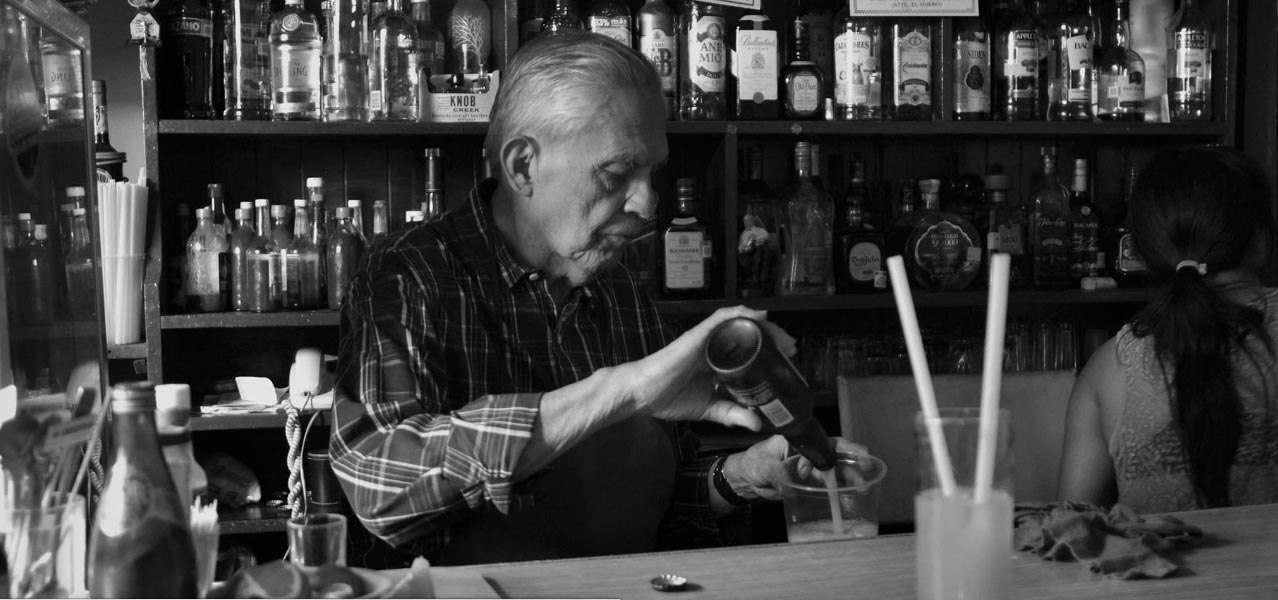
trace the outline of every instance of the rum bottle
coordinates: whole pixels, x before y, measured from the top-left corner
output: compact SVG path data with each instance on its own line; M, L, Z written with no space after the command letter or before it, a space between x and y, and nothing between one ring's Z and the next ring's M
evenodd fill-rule
M745 149L745 176L738 186L740 211L742 222L737 241L737 277L740 296L744 298L771 296L775 288L775 277L780 248L777 208L775 195L762 178L762 152L758 146L750 146Z
M696 121L703 120L722 120L726 118L725 83L728 64L727 44L725 39L726 27L723 8L717 5L689 0L685 0L680 19L680 54L681 84L680 111L682 120Z
M888 291L888 279L885 267L885 240L882 234L874 230L865 222L860 195L853 195L845 207L845 215L846 227L840 237L836 287L839 294Z
M694 298L706 296L710 289L712 274L712 242L708 227L696 217L697 204L696 181L690 178L679 178L677 182L677 194L678 204L677 215L665 230L663 236L663 294L668 298Z
M1050 121L1091 121L1093 117L1092 104L1094 69L1093 44L1095 40L1092 22L1085 3L1081 0L1071 0L1063 13L1057 31L1057 79L1054 83L1058 91L1053 97L1050 113Z
M1104 263L1104 254L1100 249L1100 217L1091 199L1087 159L1075 159L1075 166L1070 188L1069 253L1069 276L1071 283L1076 283L1084 277L1099 275L1100 269Z
M370 120L414 122L418 120L420 107L420 79L417 30L416 25L400 10L403 0L391 0L385 13L378 18L372 29L372 45L370 60L369 110Z
M443 180L441 150L437 148L426 148L425 153L425 185L424 196L421 206L421 210L424 220L432 221L442 215L444 209L443 200Z
M926 179L917 182L925 205L906 243L904 262L915 285L927 291L960 291L968 288L981 272L983 250L978 232L970 222L958 215L942 211L940 207L940 179Z
M212 44L213 32L212 9L208 0L167 0L159 10L160 32L160 44L156 58L157 100L159 116L163 119L208 119L213 117L212 100L213 53Z
M223 118L227 120L269 120L271 116L271 79L269 69L270 44L269 39L269 29L271 14L268 0L223 0L221 7L224 34L222 39L224 109Z
M735 47L732 52L731 67L736 84L734 110L736 118L742 120L775 120L779 115L778 96L778 78L780 74L780 63L779 36L776 23L763 11L749 11L738 20L735 33Z
M955 102L953 116L955 121L989 120L991 103L990 46L989 32L984 19L977 17L955 19L956 28L953 53Z
M367 121L369 114L368 39L370 22L368 17L366 0L328 0L323 3L323 16L328 30L323 46L323 80L324 104L323 117L325 121Z
M1058 179L1055 147L1041 148L1043 166L1037 184L1032 206L1031 233L1031 245L1033 260L1032 282L1035 288L1065 288L1068 284L1068 229L1069 213L1068 192Z
M588 16L589 31L611 38L628 47L632 46L631 33L631 17L629 7L622 0L592 0Z
M932 61L933 27L929 21L915 18L904 18L892 22L890 27L891 61L889 88L892 92L889 103L889 117L895 120L932 120Z
M484 0L458 0L449 15L447 23L450 47L449 69L451 73L459 73L465 75L477 75L489 69L489 54L491 46L491 12Z
M986 240L986 256L987 260L996 252L1009 255L1010 259L1009 285L1014 288L1022 288L1027 286L1030 280L1030 254L1026 251L1027 239L1027 221L1025 212L1021 206L1010 204L1008 196L1011 185L1011 178L999 169L985 176L985 188L988 200L988 210Z
M639 49L655 67L661 79L663 96L665 100L668 119L674 119L678 116L677 105L679 70L679 51L675 34L675 14L663 0L647 0L637 13L637 25L639 37Z
M272 16L270 30L270 56L272 91L272 119L278 121L298 120L303 121L320 119L321 98L321 77L322 41L319 31L317 19L303 7L302 0L285 0L285 7Z
M834 65L836 118L843 120L877 120L882 118L881 21L869 18L845 16L841 21L834 43Z
M333 310L339 310L347 297L347 287L357 270L364 250L364 244L352 222L349 208L341 207L336 209L337 227L329 242L327 250L327 306Z
M186 256L185 293L187 310L194 313L226 311L228 304L230 267L229 263L227 238L213 221L213 211L207 207L196 210L197 226L186 245Z
M584 29L583 23L576 6L576 0L555 0L554 5L541 27L542 32L552 35L566 31L580 31Z
M818 94L821 99L820 105L824 106L824 98L833 96L834 64L833 41L834 31L834 19L827 0L799 0L796 10L796 19L803 21L806 25L806 34L804 38L807 43L809 58L820 72L823 85Z
M1144 121L1145 79L1145 65L1143 59L1131 46L1128 6L1127 0L1115 0L1115 19L1112 42L1097 66L1099 87L1098 94L1098 119L1111 121Z
M231 234L229 244L230 260L231 308L236 311L250 311L249 288L249 256L258 243L258 235L253 225L253 218L251 212L238 208L235 212L235 231Z
M69 244L70 248L66 259L65 270L70 313L73 319L82 321L87 320L95 320L98 313L99 294L97 288L96 260L85 208L78 207L73 210Z
M995 13L1001 13L1001 17L995 28L995 36L993 65L994 71L994 103L996 118L1003 121L1031 121L1040 119L1039 99L1043 73L1039 72L1040 40L1039 30L1030 14L1025 10L1023 0L1002 0L1002 12L997 7Z
M1183 0L1168 29L1169 36L1167 88L1171 121L1185 121L1208 120L1212 118L1211 98L1212 66L1212 31L1210 22L1199 6L1199 0Z
M282 255L282 284L283 308L289 310L320 308L323 302L322 283L325 271L322 267L320 252L308 234L310 230L307 209L302 206L295 209L293 240Z
M782 295L829 295L834 293L835 284L832 266L833 250L833 202L830 196L812 176L811 145L807 142L797 142L795 148L795 176L785 196L783 266L780 281Z
M788 120L819 120L823 118L824 101L823 100L824 78L818 65L810 59L809 48L808 23L796 17L792 24L792 47L791 60L782 71L782 84L784 88L784 115Z
M411 16L416 28L418 43L418 65L421 70L421 85L428 90L430 85L429 76L439 76L448 75L447 66L447 50L448 46L446 36L431 20L431 0L411 0Z

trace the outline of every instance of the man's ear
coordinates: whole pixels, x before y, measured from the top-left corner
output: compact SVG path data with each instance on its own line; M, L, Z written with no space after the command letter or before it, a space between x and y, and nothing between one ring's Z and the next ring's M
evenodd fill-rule
M526 197L532 195L534 186L534 177L538 147L534 140L525 136L517 136L505 142L501 150L501 166L505 179L516 193Z

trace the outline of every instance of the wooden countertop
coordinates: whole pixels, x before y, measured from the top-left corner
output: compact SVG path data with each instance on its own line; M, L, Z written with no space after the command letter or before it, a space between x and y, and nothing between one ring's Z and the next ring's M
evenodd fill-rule
M663 600L705 598L806 600L823 598L854 599L907 599L915 597L915 541L912 535L893 535L873 539L782 544L581 559L483 565L439 569L454 575L480 575L504 598L659 598ZM1085 563L1045 562L1030 554L1018 553L1014 562L1013 599L1094 600L1117 598L1156 598L1160 600L1234 600L1278 598L1278 504L1180 513L1178 517L1205 530L1205 540L1183 554L1183 565L1191 572L1162 580L1121 581L1091 574ZM689 579L690 589L674 594L656 592L648 581L659 573L676 573Z

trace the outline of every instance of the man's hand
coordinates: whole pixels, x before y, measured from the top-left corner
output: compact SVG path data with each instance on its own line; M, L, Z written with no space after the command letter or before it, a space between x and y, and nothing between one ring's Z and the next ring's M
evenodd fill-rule
M787 456L788 443L782 435L775 435L757 443L745 451L728 456L723 465L724 476L735 492L745 498L760 498L768 500L778 499L781 483L784 478L782 463ZM839 437L833 437L836 452L847 453L859 456L869 456L868 450L863 446ZM806 477L813 468L809 459L800 457L797 471L799 476Z

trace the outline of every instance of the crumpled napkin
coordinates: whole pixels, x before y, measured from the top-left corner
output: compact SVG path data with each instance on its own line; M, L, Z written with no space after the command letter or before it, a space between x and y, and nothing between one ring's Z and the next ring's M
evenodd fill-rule
M1121 579L1164 578L1176 573L1180 568L1165 556L1202 538L1202 529L1170 516L1141 516L1129 507L1117 503L1109 512L1094 505L1074 501L1017 505L1014 518L1014 546L1021 551L1031 551L1047 560L1069 561L1074 560L1089 561L1089 567L1094 572Z

